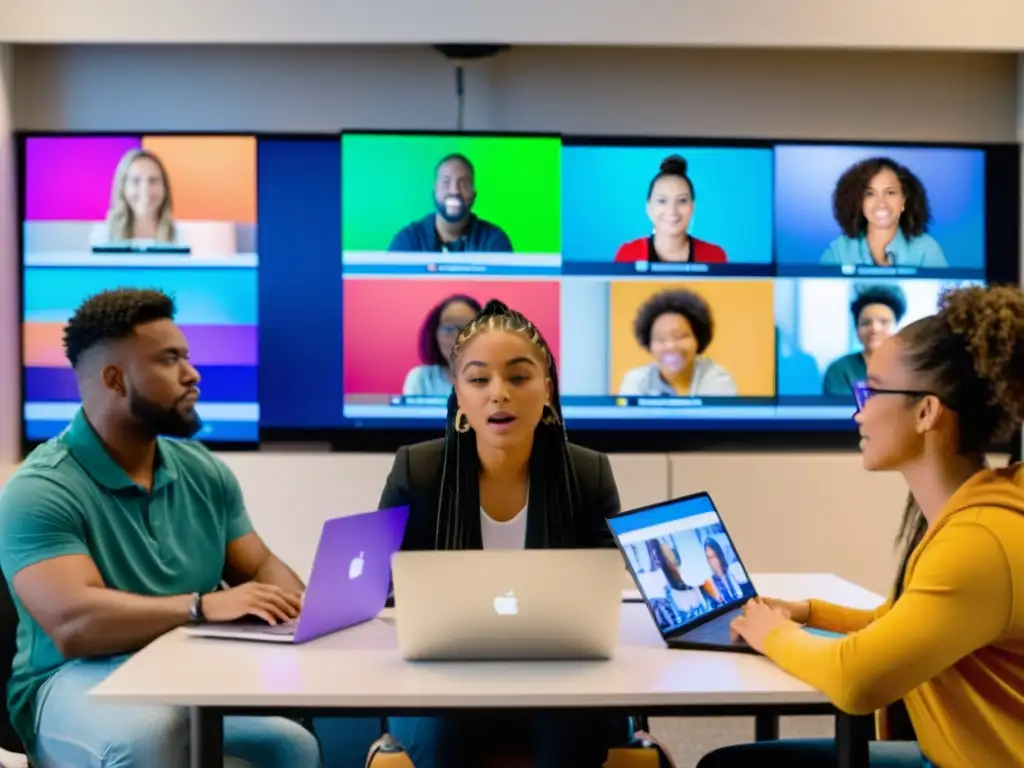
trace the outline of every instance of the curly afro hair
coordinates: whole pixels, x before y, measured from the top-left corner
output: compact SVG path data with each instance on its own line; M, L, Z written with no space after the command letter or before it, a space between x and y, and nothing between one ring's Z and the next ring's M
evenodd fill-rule
M886 306L892 311L897 323L901 321L906 312L906 301L905 294L899 286L873 285L862 285L855 288L856 295L850 306L854 324L859 323L861 313L865 307L876 304Z
M640 345L646 349L650 350L652 327L658 318L666 314L679 314L689 322L697 342L697 353L701 354L710 344L714 334L714 323L710 306L699 294L685 289L662 291L649 298L639 309L634 322L634 335Z
M922 374L935 393L959 417L960 449L965 455L981 452L1008 438L1024 419L1024 294L1016 286L981 287L975 286L948 291L941 297L939 313L906 326L897 336L903 343L905 359L910 368Z
M102 343L130 337L138 326L158 320L173 319L176 313L174 299L159 290L120 288L99 293L87 299L75 312L64 329L64 341L65 353L73 368L77 367L84 353Z
M963 455L977 455L1010 437L1024 419L1024 295L1017 286L975 287L947 291L941 298L938 313L909 324L896 336L903 344L903 356L909 367L923 376L927 385L958 417L958 450ZM894 595L899 599L910 557L926 533L929 524L912 493L907 500L897 539L902 555L894 586Z
M925 233L931 220L931 211L925 188L919 179L906 167L887 157L875 157L858 162L847 169L840 177L833 192L833 215L844 234L851 238L858 238L867 232L867 222L863 214L863 199L872 179L882 170L890 170L898 177L905 200L905 209L900 217L899 226L906 237L916 237Z

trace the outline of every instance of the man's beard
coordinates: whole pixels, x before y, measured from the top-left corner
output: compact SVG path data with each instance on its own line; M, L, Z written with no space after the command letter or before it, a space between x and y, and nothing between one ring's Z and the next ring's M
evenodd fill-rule
M165 436L177 438L190 438L198 432L202 425L198 412L193 410L184 415L179 409L177 403L169 407L165 407L133 391L130 396L130 411L140 429L154 436Z
M435 210L443 219L449 223L457 223L463 221L469 214L473 206L474 200L465 198L460 194L444 195L439 198L435 197ZM453 210L448 208L449 199L454 206Z

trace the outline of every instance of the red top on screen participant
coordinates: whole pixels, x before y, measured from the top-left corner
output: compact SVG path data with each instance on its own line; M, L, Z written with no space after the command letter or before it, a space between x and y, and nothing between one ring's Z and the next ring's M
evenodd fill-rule
M688 237L688 258L680 259L664 258L659 255L656 247L654 235L624 243L618 250L615 257L615 262L670 261L677 261L714 264L727 263L726 253L721 247L693 237Z
M653 226L653 235L628 242L620 246L615 258L615 262L672 262L727 263L726 253L721 247L693 237L688 232L694 211L695 197L695 188L687 172L687 161L678 155L671 155L662 161L659 170L650 183L646 205L646 213Z

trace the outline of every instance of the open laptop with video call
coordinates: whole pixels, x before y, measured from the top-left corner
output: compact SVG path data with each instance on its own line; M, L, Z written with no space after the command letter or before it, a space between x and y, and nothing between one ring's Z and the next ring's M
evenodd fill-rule
M408 660L605 660L611 658L619 642L623 563L620 553L614 549L534 550L401 551L394 555L392 565L397 636L401 656Z
M746 602L758 595L709 494L703 492L625 512L606 521L625 558L631 574L667 645L673 648L721 650L756 653L748 644L730 637L730 624Z
M384 609L390 586L392 556L401 546L409 511L408 506L329 519L324 523L299 617L289 622L271 625L253 616L234 622L207 623L186 628L192 636L300 644L374 618Z

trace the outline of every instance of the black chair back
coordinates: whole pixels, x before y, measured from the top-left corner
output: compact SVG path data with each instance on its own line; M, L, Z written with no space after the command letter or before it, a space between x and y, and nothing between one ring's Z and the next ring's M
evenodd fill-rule
M14 602L2 573L0 573L0 680L4 684L0 688L0 749L10 752L24 753L24 747L11 725L7 702L7 683L11 675L12 665L16 651L16 636L18 624L18 616Z

